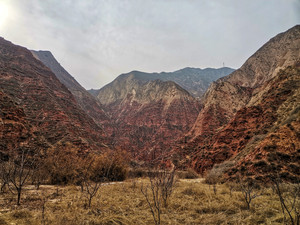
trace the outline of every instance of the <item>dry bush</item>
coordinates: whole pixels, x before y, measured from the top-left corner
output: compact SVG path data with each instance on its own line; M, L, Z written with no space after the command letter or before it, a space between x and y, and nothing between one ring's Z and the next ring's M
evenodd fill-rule
M128 172L128 166L126 161L122 155L122 152L109 152L98 155L95 160L95 165L93 169L94 173L91 177L91 180L96 180L104 178L108 180L109 181L122 181L126 179Z
M189 168L185 171L177 171L176 174L178 178L183 179L195 179L199 178L199 174L193 169L191 168Z
M83 163L82 157L78 155L78 151L72 148L71 144L66 143L57 146L56 148L49 149L43 159L43 168L40 168L40 170L45 170L48 175L48 177L50 184L73 184L77 182L78 176L79 171Z
M169 171L165 169L166 170L161 171L156 179L160 181L159 182L161 186L161 193L164 207L167 207L168 205L168 201L172 194L174 190L176 181L175 174L175 169Z
M120 181L125 180L128 172L128 168L127 163L124 157L122 152L117 151L113 152L99 153L100 154L90 153L80 154L77 150L73 149L69 143L60 145L55 148L48 150L43 162L44 168L40 168L42 174L44 169L49 176L49 180L51 184L81 184L84 177L86 173L86 167L90 165L91 161L95 161L94 165L90 168L89 177L91 181L96 181L105 177L109 181Z
M142 184L141 188L141 192L144 196L145 197L150 210L155 224L157 225L161 224L161 219L162 201L162 197L160 188L161 188L160 184L158 180L150 179L150 187L148 186L144 187Z
M213 186L213 190L216 195L217 193L217 184L220 183L222 176L223 175L222 171L218 170L213 168L213 169L209 171L206 175L205 180L206 183Z

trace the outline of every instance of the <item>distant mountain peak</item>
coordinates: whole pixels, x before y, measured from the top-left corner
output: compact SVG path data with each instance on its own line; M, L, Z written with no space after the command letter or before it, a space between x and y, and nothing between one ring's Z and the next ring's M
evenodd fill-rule
M211 82L216 80L229 74L235 70L227 67L217 69L211 68L200 69L198 68L187 67L173 72L149 73L134 70L128 73L124 73L119 76L112 82L108 84L98 91L91 91L89 92L95 96L99 96L99 93L103 90L113 86L119 82L124 81L128 82L130 80L135 79L143 83L158 79L164 81L173 81L187 91L193 96L198 98L202 97L202 96L209 86ZM105 102L101 101L102 97L100 95L100 101Z

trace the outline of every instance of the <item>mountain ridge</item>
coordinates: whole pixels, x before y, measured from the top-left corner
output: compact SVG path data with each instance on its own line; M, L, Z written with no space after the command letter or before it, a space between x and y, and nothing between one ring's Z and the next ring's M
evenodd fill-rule
M122 81L128 77L133 76L138 80L144 82L158 79L164 81L172 81L188 91L191 94L195 97L200 98L204 93L211 82L234 71L235 70L228 67L223 67L218 69L210 68L206 68L204 69L187 67L182 69L172 72L148 73L139 71L132 71L128 73L121 74L110 83L106 85L100 89L96 90L89 90L92 95L97 96L104 90L111 87L114 83L121 79Z

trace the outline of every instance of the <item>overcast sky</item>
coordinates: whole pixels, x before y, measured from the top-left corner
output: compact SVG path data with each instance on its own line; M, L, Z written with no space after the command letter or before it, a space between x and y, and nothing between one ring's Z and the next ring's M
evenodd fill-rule
M49 50L69 73L73 75L78 82L86 88L99 88L113 80L119 74L137 70L149 72L174 71L186 67L196 67L203 68L210 67L219 68L223 65L234 68L238 68L260 47L272 37L300 23L300 0L155 0L0 0L0 36L17 44L36 50Z

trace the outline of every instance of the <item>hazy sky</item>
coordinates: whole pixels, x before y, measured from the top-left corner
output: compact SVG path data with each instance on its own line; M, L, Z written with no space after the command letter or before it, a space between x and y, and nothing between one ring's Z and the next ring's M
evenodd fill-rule
M211 67L220 68L225 61L225 66L236 68L240 67L248 57L272 37L300 23L300 0L138 0L0 0L0 36L17 44L36 50L50 50L65 69L76 78L78 82L86 88L99 88L111 81L120 74L134 70L149 72L174 71L186 67Z

